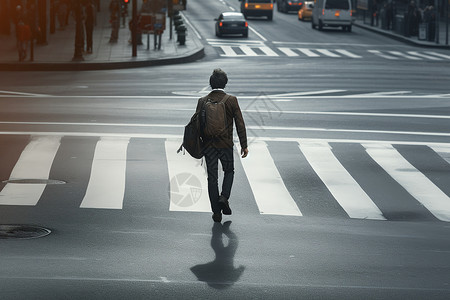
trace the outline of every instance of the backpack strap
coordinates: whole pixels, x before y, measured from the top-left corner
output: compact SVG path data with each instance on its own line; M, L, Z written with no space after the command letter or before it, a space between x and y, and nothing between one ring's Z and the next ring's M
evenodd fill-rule
M228 99L229 99L231 95L227 94L222 98L223 99L219 102L222 102L224 105Z

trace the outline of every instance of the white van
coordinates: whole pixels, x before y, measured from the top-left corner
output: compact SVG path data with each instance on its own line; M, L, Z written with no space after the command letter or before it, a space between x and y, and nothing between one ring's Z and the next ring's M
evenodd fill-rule
M315 29L317 25L319 30L321 30L326 26L335 27L342 27L342 30L351 32L352 26L352 9L351 0L315 0L313 9L312 18L312 28Z

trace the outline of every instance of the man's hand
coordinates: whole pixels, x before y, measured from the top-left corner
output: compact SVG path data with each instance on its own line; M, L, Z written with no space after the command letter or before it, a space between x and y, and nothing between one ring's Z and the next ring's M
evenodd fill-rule
M248 148L242 148L241 151L242 158L245 158L248 154Z

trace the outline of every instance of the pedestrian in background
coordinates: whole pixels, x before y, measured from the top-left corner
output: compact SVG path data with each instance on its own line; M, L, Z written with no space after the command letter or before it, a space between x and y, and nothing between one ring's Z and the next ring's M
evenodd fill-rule
M428 32L427 39L428 37L428 41L434 41L435 39L436 18L436 13L433 6L431 5L430 5L426 7L424 11L424 21L427 25Z
M203 131L203 138L205 146L204 154L207 167L208 192L213 214L212 218L216 222L221 222L222 218L222 213L226 215L231 215L232 211L229 205L229 200L234 177L233 136L233 120L236 125L236 128L240 143L242 159L248 155L246 130L244 120L236 97L228 94L224 90L228 80L227 74L222 69L215 69L210 77L210 84L212 91L206 96L199 99L196 110L200 114ZM222 106L222 115L217 115L212 119L215 121L222 119L223 128L220 129L218 134L210 135L211 117L213 108L219 111ZM221 193L219 195L218 178L218 161L220 160L224 174Z
M112 43L116 43L118 39L118 35L120 24L120 5L118 1L116 0L112 0L109 7L110 13L110 21L112 30L111 31L111 36L109 42Z
M21 19L17 26L17 46L19 58L19 61L24 61L27 56L27 53L28 45L31 39L31 30L29 25L24 23Z
M58 21L59 25L59 30L64 30L66 26L67 18L69 9L69 5L67 0L59 0L56 4L56 8Z
M95 7L91 0L88 0L86 4L85 5L85 21L86 41L86 53L90 54L92 53L93 45L93 32L95 20Z

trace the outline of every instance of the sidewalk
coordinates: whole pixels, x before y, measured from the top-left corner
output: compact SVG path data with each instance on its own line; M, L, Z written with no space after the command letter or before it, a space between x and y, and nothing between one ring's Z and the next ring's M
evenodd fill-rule
M128 27L128 22L131 17L131 7L128 8L129 14L125 27L120 26L118 43L109 43L111 28L109 18L108 1L102 1L101 11L97 13L97 20L93 35L93 54L83 54L84 61L78 62L72 62L75 50L75 18L70 17L69 25L63 30L56 29L55 33L47 35L47 45L34 45L34 61L30 63L30 49L28 49L27 58L24 62L19 62L14 31L8 36L0 34L0 70L12 71L23 70L45 71L94 70L141 67L168 64L191 62L204 57L204 46L192 31L188 28L185 45L181 46L177 42L177 35L174 26L172 39L170 39L170 18L166 19L166 29L162 35L161 50L154 49L154 36L150 34L150 47L147 51L147 35L143 34L142 39L143 45L138 45L137 57L132 57L131 33Z
M382 29L381 26L381 20L377 26L372 26L369 24L365 24L362 19L356 19L353 24L358 27L375 32L399 41L416 46L425 47L446 49L450 49L450 45L445 44L446 42L446 26L445 22L440 22L439 31L439 44L433 41L419 40L417 36L408 37L398 34L392 30ZM449 33L449 44L450 44L450 31Z

